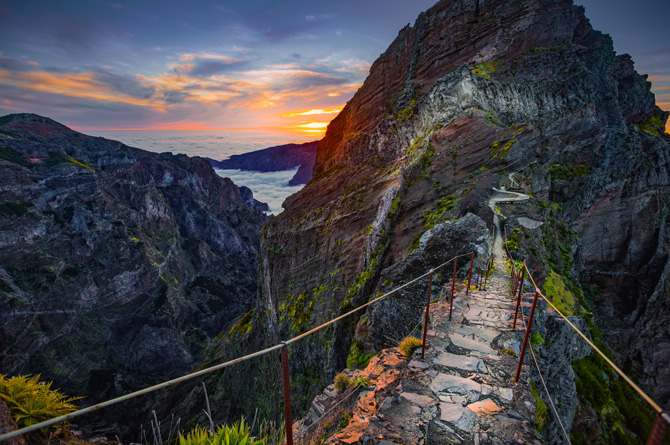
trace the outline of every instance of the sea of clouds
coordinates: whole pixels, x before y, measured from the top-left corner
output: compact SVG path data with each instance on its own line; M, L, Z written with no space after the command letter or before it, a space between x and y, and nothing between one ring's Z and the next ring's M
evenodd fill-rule
M237 186L248 186L252 191L256 200L269 204L269 213L276 215L283 211L282 204L287 197L299 191L304 185L289 186L288 183L298 170L297 169L274 172L257 172L237 170L223 170L215 169L216 173L221 176L230 178Z
M109 130L86 132L92 135L120 141L130 146L154 152L170 152L211 158L217 160L223 160L234 154L240 154L288 143L308 141L309 136L298 137L294 134L271 132L228 130L135 130ZM300 190L304 185L289 186L288 182L296 173L297 169L275 172L259 172L236 170L215 170L221 177L229 177L236 185L250 187L256 200L267 203L270 208L269 213L276 215L284 210L281 205L286 198Z

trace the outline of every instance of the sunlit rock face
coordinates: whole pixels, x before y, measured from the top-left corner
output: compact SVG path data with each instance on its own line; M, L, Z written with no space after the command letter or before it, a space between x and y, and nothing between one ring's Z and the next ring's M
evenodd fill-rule
M0 340L0 371L9 374L39 373L69 394L86 396L85 403L104 400L189 371L203 357L203 348L232 320L252 309L256 297L259 232L266 219L262 207L249 192L216 175L206 160L179 155L152 153L128 147L118 142L82 135L46 118L25 114L0 117ZM106 411L103 416L129 426L138 420L133 410Z
M567 279L587 284L615 316L596 317L605 332L616 332L620 339L609 343L620 353L637 359L650 390L667 367L667 355L653 353L652 345L670 342L667 328L668 301L666 286L667 267L668 137L663 131L668 114L657 108L646 77L635 72L629 55L615 55L610 37L592 29L581 8L566 0L484 1L442 1L418 17L413 27L406 27L373 65L363 86L330 125L324 139L319 142L313 180L284 203L285 211L268 223L262 234L260 285L263 311L256 311L276 339L289 338L369 300L380 289L383 272L419 245L419 236L435 225L475 213L493 230L492 213L486 204L492 187L517 184L533 197L527 204L509 207L520 215L544 223L532 229L520 227L519 252L535 268L541 285L549 267ZM296 344L292 363L301 382L295 404L301 408L337 370L345 367L354 336L367 346L384 344L388 339L366 337L380 331L368 325L368 317L350 319ZM658 381L653 395L667 404L669 388ZM512 184L506 175L514 173Z

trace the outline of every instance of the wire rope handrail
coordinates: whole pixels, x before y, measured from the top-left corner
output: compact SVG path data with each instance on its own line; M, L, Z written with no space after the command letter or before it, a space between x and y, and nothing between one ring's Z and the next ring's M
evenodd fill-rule
M670 423L670 415L666 412L648 395L636 384L615 364L583 333L564 315L561 312L539 289L528 267L524 263L524 267L537 293L562 317L564 321L578 333L593 349L596 352L646 401L651 405L654 409L666 422Z
M304 333L278 344L256 352L173 379L115 398L73 412L4 434L0 435L0 442L22 435L99 410L106 407L186 381L205 375L210 373L266 354L283 348L330 325L383 299L412 284L422 279L459 258L469 255L475 255L472 251L454 257L430 270L424 274L342 315L311 329Z
M660 417L670 424L670 414L662 409L659 405L636 384L615 364L582 332L548 299L538 287L525 261L522 266L530 279L537 294L543 298L560 316L566 323L582 337L591 348L596 352L646 401L650 404ZM505 242L503 243L506 252L511 262L513 260ZM505 227L504 231L506 240L507 232ZM512 269L514 269L514 265L512 262Z
M565 428L556 408L545 381L544 379L535 355L532 342L529 345L529 347L533 360L538 371L538 374L551 405L553 411L564 435L569 445L571 445L570 437ZM521 313L523 322L525 327L527 328L525 316L522 311Z

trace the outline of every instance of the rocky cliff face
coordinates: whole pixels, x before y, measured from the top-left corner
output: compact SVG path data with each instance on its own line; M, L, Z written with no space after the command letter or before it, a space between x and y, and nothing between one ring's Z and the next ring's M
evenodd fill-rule
M83 135L46 118L25 114L0 117L0 318L0 368L4 374L39 373L70 394L86 396L85 403L101 401L186 372L203 357L203 348L230 322L255 306L259 230L266 220L262 205L254 200L250 191L216 175L206 160L168 153L156 154L126 146L118 142ZM137 413L120 410L104 414L126 424L135 424Z
M668 344L670 334L662 326L667 310L667 221L669 140L663 129L668 113L657 108L645 76L636 73L629 55L615 55L610 37L592 29L581 8L567 0L459 0L441 1L400 32L397 38L372 66L365 84L328 128L325 138L319 142L313 181L283 204L286 210L267 225L262 235L261 292L265 310L258 313L276 339L294 336L367 300L381 288L383 271L420 245L420 235L437 224L475 213L492 229L492 212L486 205L492 186L511 185L508 175L534 198L525 206L534 223L517 224L518 253L536 267L540 284L550 270L571 286L573 299L582 293L580 282L590 285L587 295L601 295L601 304L618 315L600 324L607 332L641 332L641 336L626 335L611 344L619 353L637 358L651 389L654 379L662 378L667 357L650 346ZM347 356L356 352L351 344L357 321L349 321L298 343L292 365L301 380L295 407L302 408L334 373L345 366ZM358 325L358 333L370 332L364 342L369 346L382 342L365 318ZM668 385L657 385L652 394L667 405Z

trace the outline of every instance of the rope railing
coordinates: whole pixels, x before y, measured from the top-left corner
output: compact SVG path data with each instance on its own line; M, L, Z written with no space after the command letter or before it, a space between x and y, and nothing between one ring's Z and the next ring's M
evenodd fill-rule
M506 253L511 263L512 287L513 297L518 285L518 290L517 309L521 299L524 275L528 277L532 284L535 291L535 296L526 331L526 335L519 363L519 367L517 373L517 380L520 371L528 335L532 326L532 317L538 297L539 296L575 331L581 336L583 340L623 378L657 413L657 420L651 433L649 439L648 444L661 444L666 427L665 423L670 424L670 414L662 409L659 405L636 384L578 328L544 295L537 285L525 261L519 266L519 270L516 268L511 255L507 247L506 243L503 244ZM553 406L553 402L545 384L545 390ZM507 239L507 232L505 227L505 239ZM560 423L560 418L555 410L555 412ZM541 372L539 377L542 379Z
M468 252L454 257L414 279L340 316L326 322L304 333L278 344L256 352L167 381L112 399L82 409L4 434L0 435L0 442L54 425L134 398L180 383L214 372L269 353L278 350L286 348L291 344L316 332L365 308L384 299L430 275L432 277L433 272L453 262L462 257L470 255L472 258L470 272L472 272L472 262L474 258L474 252ZM288 355L282 352L282 366L284 374L288 372ZM285 401L287 393L290 400L290 389L284 379L284 386ZM291 437L293 431L289 432L292 427L287 421L287 437ZM290 417L289 410L286 417Z
M313 427L318 424L338 407L346 401L350 399L363 385L360 383L351 390L349 394L345 396L342 400L340 400L328 410L323 413L322 415L307 426L296 436L295 440L297 441L303 437ZM412 336L412 335L423 322L423 315L421 315L419 321L408 333L400 342L400 343L408 338ZM371 369L365 377L367 380L370 376L375 369Z
M585 340L587 344L611 366L636 392L647 402L652 406L655 411L669 423L670 423L670 415L666 412L648 395L636 384L584 334L543 294L537 286L535 280L524 262L524 267L535 289L535 292L545 300L560 316L563 320Z
M529 349L530 351L544 389L556 418L568 444L571 445L571 441L570 437L565 428L558 412L554 403L553 399L550 394L546 383L544 379L536 357L534 351L532 341L529 345ZM527 326L526 320L522 310L522 320L527 330Z

